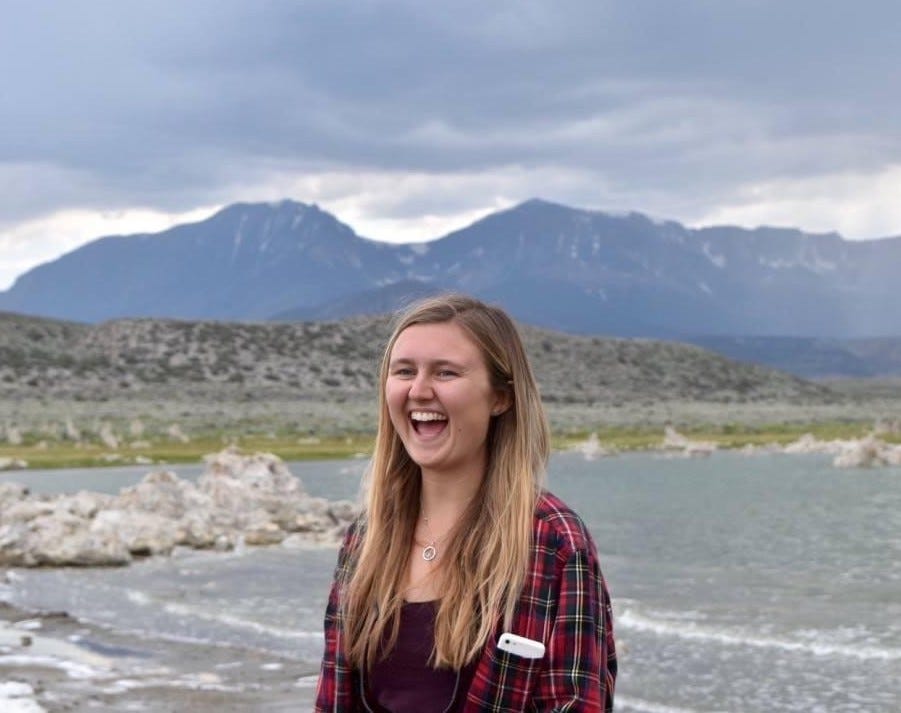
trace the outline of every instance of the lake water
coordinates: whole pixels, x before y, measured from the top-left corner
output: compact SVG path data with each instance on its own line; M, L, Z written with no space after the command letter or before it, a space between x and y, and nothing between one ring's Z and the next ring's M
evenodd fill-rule
M666 459L646 454L587 461L577 454L557 454L551 460L549 487L579 511L595 536L613 599L621 672L617 687L617 710L651 713L813 711L901 711L901 469L837 470L824 457L771 455L748 457L723 452L706 459ZM267 652L296 661L298 672L315 670L321 650L321 618L336 553L334 548L283 549L279 547L224 554L190 553L109 570L17 570L0 592L0 598L29 609L65 611L119 641L123 636ZM145 468L5 474L2 479L26 482L34 489L114 491L142 477ZM290 463L311 493L332 498L355 496L363 461ZM198 475L200 468L177 468L185 478Z

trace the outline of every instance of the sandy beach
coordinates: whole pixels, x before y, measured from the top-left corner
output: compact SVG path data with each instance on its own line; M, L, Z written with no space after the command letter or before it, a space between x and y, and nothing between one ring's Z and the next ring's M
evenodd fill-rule
M0 603L0 708L6 713L70 712L103 710L168 712L201 711L231 712L312 710L316 683L316 670L299 670L297 662L262 653L186 643L137 640L87 626L60 612L35 616Z

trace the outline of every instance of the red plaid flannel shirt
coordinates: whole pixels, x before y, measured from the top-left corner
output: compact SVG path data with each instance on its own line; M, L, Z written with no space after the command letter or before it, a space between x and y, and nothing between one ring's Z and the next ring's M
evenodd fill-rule
M546 644L546 653L543 659L526 659L497 649L496 642L502 632L502 621L484 648L466 698L464 713L495 711L561 712L566 711L612 711L617 664L614 644L610 598L599 565L595 546L582 520L559 499L545 492L537 502L530 569L516 608L511 632ZM338 568L325 615L325 647L315 709L318 713L350 713L364 710L356 686L357 679L344 659L340 615L340 592L338 583L351 564L349 555L359 536L352 527L339 554Z

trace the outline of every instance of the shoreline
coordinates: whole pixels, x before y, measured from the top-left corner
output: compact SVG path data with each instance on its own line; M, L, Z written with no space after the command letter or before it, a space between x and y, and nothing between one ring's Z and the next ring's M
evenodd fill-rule
M0 445L0 474L9 475L19 471L56 470L75 468L101 469L128 466L164 467L171 464L201 463L206 455L221 450L224 438L201 438L176 445L165 443L150 443L136 447L105 448L99 444L40 443L16 446ZM813 421L755 425L728 422L718 426L704 425L676 426L679 433L692 441L711 444L718 450L735 450L776 445L785 447L808 433L820 441L849 440L860 439L880 429L874 421ZM270 452L285 461L338 460L369 457L375 436L355 434L339 437L299 437L295 436L250 437L229 439L243 452ZM588 440L592 440L602 449L613 453L636 452L665 452L671 448L666 442L668 426L613 426L571 429L553 436L552 448L555 453L578 449ZM901 423L893 420L879 436L889 444L901 444Z
M12 713L102 710L158 710L236 713L252 710L265 710L277 713L313 709L318 669L281 656L253 650L166 640L140 640L74 619L64 612L31 612L0 600L0 705Z

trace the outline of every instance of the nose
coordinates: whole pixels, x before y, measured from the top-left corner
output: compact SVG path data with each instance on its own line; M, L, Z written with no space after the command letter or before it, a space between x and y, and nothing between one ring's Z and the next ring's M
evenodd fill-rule
M424 373L419 373L412 381L410 385L409 398L416 400L427 400L433 397L433 392L429 375Z

